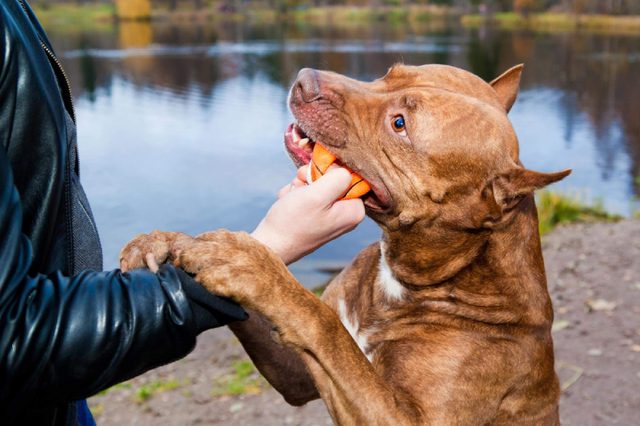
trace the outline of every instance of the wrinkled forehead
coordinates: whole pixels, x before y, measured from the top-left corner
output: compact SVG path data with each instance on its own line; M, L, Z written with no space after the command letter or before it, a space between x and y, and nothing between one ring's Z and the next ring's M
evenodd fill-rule
M377 82L386 86L387 90L399 90L417 88L433 88L475 98L498 108L503 109L496 93L491 86L479 77L467 71L451 66L436 64L431 64L419 66L413 66L397 64L390 68L387 74Z
M400 91L416 89L427 97L431 107L426 115L421 116L421 129L426 131L419 135L420 141L419 148L429 153L430 158L437 164L437 158L440 154L448 160L440 165L446 169L452 165L459 170L465 169L474 170L476 174L478 169L492 169L513 164L518 161L519 153L518 141L507 114L494 89L479 77L467 71L449 66L432 64L419 66L394 65L386 75L377 82L392 91ZM458 149L464 144L465 150Z

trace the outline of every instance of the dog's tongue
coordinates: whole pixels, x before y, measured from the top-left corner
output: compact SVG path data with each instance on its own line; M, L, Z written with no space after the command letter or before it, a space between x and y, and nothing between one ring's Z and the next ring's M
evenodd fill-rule
M357 198L363 196L371 190L369 183L365 181L362 177L337 161L336 156L331 153L319 143L315 143L312 155L312 158L309 164L309 174L307 179L308 183L317 180L320 176L324 175L331 165L335 163L348 170L351 174L352 180L348 190L342 198L343 200Z

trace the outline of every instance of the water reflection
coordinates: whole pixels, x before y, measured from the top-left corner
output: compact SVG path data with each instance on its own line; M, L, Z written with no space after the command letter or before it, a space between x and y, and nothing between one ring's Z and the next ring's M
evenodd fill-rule
M288 86L301 67L329 69L361 79L378 78L396 61L414 64L438 62L466 68L489 80L516 63L526 63L521 95L510 116L521 139L523 163L532 168L549 171L572 167L575 173L557 187L567 190L585 190L589 196L601 197L609 209L628 214L638 190L633 179L640 174L640 122L637 110L640 97L640 37L575 34L543 34L499 32L488 29L466 31L445 24L434 27L393 27L380 23L365 27L265 27L243 24L173 26L165 24L122 24L112 32L50 34L70 77L77 101L83 176L103 236L107 266L114 267L119 247L136 233L153 229L178 229L194 233L218 227L249 230L268 208L278 187L286 183L294 171L282 148L282 134L291 117L285 107ZM295 267L297 272L308 284L320 278L306 274L318 264L344 262L379 235L375 225L367 223L352 234L325 248Z

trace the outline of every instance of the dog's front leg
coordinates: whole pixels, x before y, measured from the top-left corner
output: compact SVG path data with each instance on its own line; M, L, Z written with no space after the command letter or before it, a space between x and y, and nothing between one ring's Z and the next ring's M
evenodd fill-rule
M256 366L273 387L281 393L288 403L295 405L302 405L311 400L317 399L319 395L312 378L309 374L300 356L291 348L275 341L272 336L272 325L262 315L255 311L250 311L250 317L245 321L232 323L228 326L238 338ZM124 246L120 255L121 269L125 272L129 270L140 268L148 268L154 271L158 270L159 265L167 261L177 261L182 250L193 244L209 240L216 241L221 234L217 232L212 232L193 237L177 232L154 231L149 234L141 234L137 236Z
M387 380L379 375L343 326L335 312L327 306L315 306L313 311L299 312L298 316L307 320L308 330L304 333L282 333L288 336L287 342L299 350L322 398L325 402L335 422L341 425L408 425L427 424L417 401L404 391L390 386ZM289 331L287 326L283 324L283 329Z
M248 309L250 317L245 321L230 324L229 327L240 341L243 347L260 372L268 381L285 399L291 405L299 406L320 397L313 380L306 367L300 355L293 348L278 341L279 337L274 333L272 324L262 315L256 311Z
M418 404L407 393L392 387L377 373L343 326L335 312L297 282L277 255L246 234L236 234L224 231L213 234L209 234L206 240L197 241L182 252L176 261L187 271L196 274L196 279L213 292L232 298L244 306L260 313L274 326L282 342L291 346L302 356L314 381L334 420L340 424L390 424L397 425L424 424Z

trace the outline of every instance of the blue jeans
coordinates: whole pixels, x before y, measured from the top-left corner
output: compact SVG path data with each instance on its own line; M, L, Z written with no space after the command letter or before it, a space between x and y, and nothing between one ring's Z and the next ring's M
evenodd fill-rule
M86 400L76 401L77 413L78 426L96 426L95 421L90 411Z

